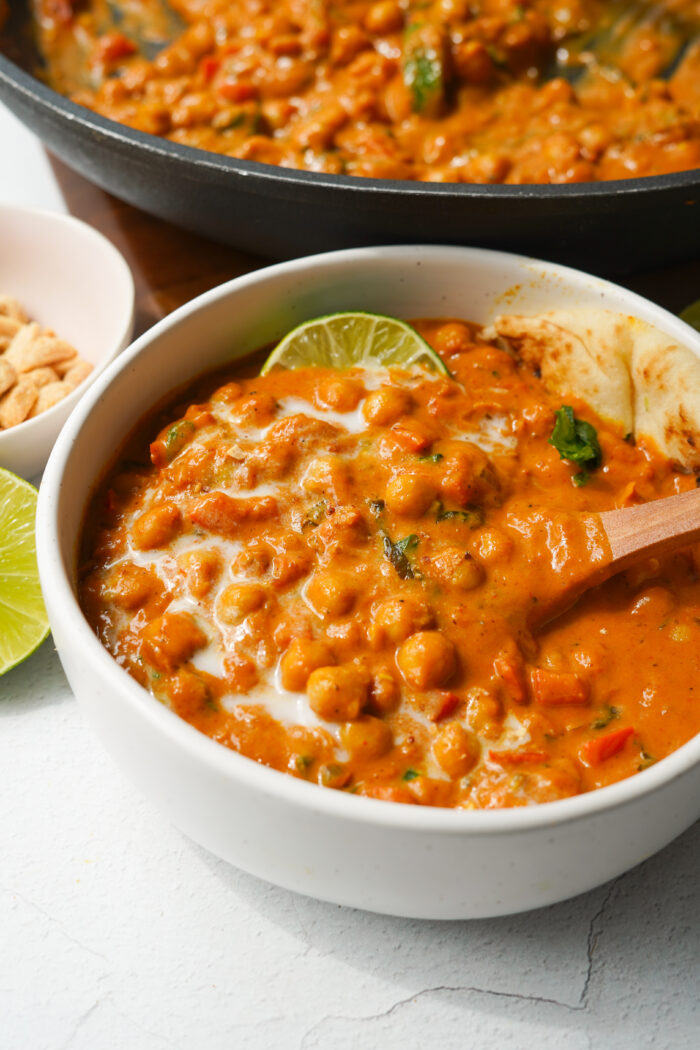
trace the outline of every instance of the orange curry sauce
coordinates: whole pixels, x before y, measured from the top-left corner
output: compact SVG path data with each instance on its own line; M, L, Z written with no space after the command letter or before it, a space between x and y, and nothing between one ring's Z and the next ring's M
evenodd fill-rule
M518 806L570 796L628 777L673 751L700 730L700 548L644 564L604 584L543 630L531 629L529 614L551 582L599 557L600 537L576 527L578 512L608 509L687 490L697 483L640 442L637 446L574 400L573 411L596 427L603 461L583 485L574 483L579 469L548 443L561 401L548 393L538 377L462 321L423 321L417 326L448 363L454 379L415 372L299 370L246 379L220 375L202 381L130 442L91 505L83 543L79 596L89 621L118 662L165 704L209 737L263 764L319 784L385 800L465 808Z
M476 183L576 183L674 172L700 167L700 42L691 43L698 24L697 0L659 0L648 18L638 3L615 0L213 0L169 0L186 27L166 48L174 27L163 19L163 5L147 0L117 4L123 18L116 28L113 7L104 0L35 0L40 41L51 85L106 117L180 143L239 158L311 171L377 178Z

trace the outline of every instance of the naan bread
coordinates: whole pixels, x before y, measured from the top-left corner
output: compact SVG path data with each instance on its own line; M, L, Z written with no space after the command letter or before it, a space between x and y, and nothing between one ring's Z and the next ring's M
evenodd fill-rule
M619 426L623 432L651 439L662 452L684 469L700 471L700 357L640 319L601 310L582 310L555 310L534 316L498 316L484 334L488 337L498 336L530 367L538 369L548 389L562 395L575 395L588 403L602 418Z

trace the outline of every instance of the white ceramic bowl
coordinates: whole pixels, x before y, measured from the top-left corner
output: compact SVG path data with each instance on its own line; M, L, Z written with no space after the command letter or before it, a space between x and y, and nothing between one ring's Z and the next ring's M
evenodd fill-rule
M29 316L75 346L81 356L93 364L94 371L73 393L41 415L0 433L0 465L24 477L33 477L44 467L59 431L79 399L107 364L128 344L133 330L134 288L131 272L124 259L109 241L86 224L66 215L0 204L0 295L7 294L19 299Z
M458 316L484 323L505 307L527 311L566 305L605 307L642 317L700 354L700 336L667 312L619 287L569 269L506 254L460 248L404 247L353 250L302 259L262 270L217 288L177 311L142 337L94 384L65 427L50 459L40 493L38 517L39 568L55 641L70 683L111 755L171 820L196 841L245 870L295 891L346 905L405 916L443 918L483 917L534 908L586 891L640 862L680 833L700 815L700 736L646 771L613 786L565 800L517 810L459 811L398 805L324 789L261 766L211 741L156 701L118 666L88 627L75 598L76 542L92 487L129 429L168 391L205 370L271 342L306 318L343 309L361 309L403 316Z

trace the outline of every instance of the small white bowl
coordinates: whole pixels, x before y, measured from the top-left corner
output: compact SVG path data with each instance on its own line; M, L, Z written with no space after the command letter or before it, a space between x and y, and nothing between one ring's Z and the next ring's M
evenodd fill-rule
M77 389L53 407L35 418L0 432L0 465L27 479L42 471L60 430L76 403L106 366L128 344L133 330L134 308L134 285L129 267L119 252L108 240L85 223L66 215L0 204L0 295L7 294L17 299L30 317L73 345L81 357L93 364L93 372Z
M73 414L56 443L40 490L37 531L39 570L55 643L72 687L112 756L172 821L199 843L245 870L296 891L341 904L410 917L459 918L491 916L543 906L593 888L648 857L700 817L700 735L648 770L611 786L563 800L520 809L465 811L389 803L326 789L264 767L207 738L151 696L108 653L89 626L76 600L76 561L83 516L94 486L133 426L166 394L194 377L275 340L304 319L345 309L361 309L409 317L460 316L485 324L505 308L528 313L559 306L602 307L643 318L700 356L700 335L663 309L624 289L578 271L504 253L461 248L400 246L343 251L284 263L232 281L183 306L140 338L94 385Z

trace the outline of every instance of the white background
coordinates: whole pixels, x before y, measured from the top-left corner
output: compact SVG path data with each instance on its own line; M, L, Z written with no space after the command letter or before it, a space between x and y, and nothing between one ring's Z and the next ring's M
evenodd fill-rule
M588 1050L681 1050L700 1047L700 1010L698 1006L700 824L634 871L587 895L543 911L489 921L449 923L407 921L355 912L297 896L244 875L185 839L130 787L93 737L74 702L50 640L30 660L0 680L0 1050L381 1050L463 1050ZM0 107L0 201L65 209L40 145Z

